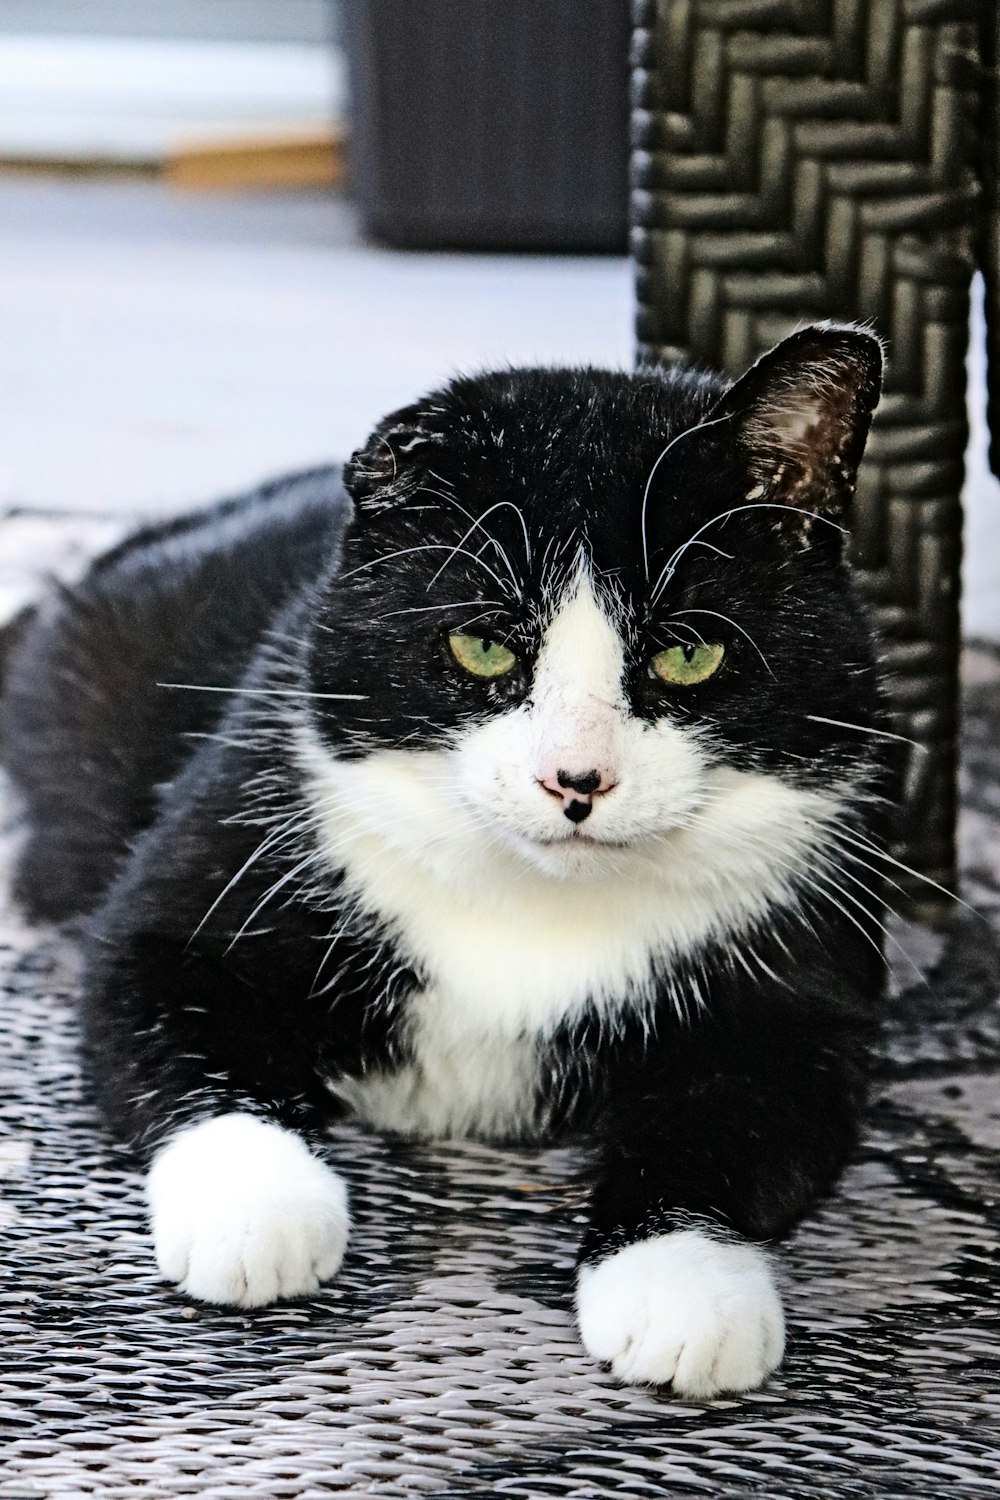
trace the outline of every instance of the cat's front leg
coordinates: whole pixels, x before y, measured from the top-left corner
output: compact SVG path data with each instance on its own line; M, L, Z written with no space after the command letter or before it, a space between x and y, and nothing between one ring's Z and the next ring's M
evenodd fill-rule
M605 1120L601 1177L595 1190L577 1274L576 1301L581 1338L587 1350L624 1382L672 1386L679 1395L697 1399L757 1388L778 1365L784 1352L784 1317L768 1243L786 1232L836 1176L853 1143L863 1090L864 1031L814 1011L795 1018L762 1002L748 1027L704 1019L620 1079Z
M302 1132L308 1121L309 1068L296 1043L293 1024L270 1023L262 998L222 964L157 938L116 936L114 948L105 947L91 966L84 1006L87 1046L100 1098L112 1127L148 1161L147 1198L155 1255L160 1272L195 1300L248 1307L308 1294L336 1273L350 1232L347 1193L343 1179L311 1151Z

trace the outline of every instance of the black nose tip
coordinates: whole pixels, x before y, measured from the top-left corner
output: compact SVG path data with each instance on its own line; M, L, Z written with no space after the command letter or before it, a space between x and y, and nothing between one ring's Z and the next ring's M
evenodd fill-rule
M592 810L592 803L583 801L571 800L564 805L563 812L566 817L575 824L582 822L589 816Z
M557 771L557 782L562 788L574 790L585 796L591 794L597 790L601 781L600 771L594 769L580 775L575 776L564 770ZM575 820L579 821L587 814L583 814Z

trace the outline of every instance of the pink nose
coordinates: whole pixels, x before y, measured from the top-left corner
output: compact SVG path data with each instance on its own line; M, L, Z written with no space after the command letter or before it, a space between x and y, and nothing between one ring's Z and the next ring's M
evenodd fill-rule
M575 773L560 769L553 775L538 779L546 791L562 800L564 814L571 822L580 823L587 818L592 810L594 796L610 791L616 784L607 773L596 769Z

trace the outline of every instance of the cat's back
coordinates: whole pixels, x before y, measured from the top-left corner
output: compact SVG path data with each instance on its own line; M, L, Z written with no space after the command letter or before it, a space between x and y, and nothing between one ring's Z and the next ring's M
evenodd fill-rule
M152 820L159 786L172 778L191 749L191 736L211 729L227 701L226 694L158 686L166 682L225 688L237 683L278 610L332 558L351 506L333 467L293 476L201 513L141 530L96 561L77 586L52 592L19 631L4 667L0 715L0 758L26 804L28 831L16 878L16 894L33 917L62 920L94 904L110 881L131 838Z

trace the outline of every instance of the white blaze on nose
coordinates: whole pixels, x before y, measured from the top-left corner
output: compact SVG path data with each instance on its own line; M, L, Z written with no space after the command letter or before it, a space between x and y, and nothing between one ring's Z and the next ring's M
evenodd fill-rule
M621 638L599 602L590 575L582 572L567 592L544 635L536 663L532 701L532 719L535 742L535 774L540 781L552 780L560 770L576 775L595 770L601 773L602 781L612 783L618 780L619 734L628 711L623 691L624 655Z

